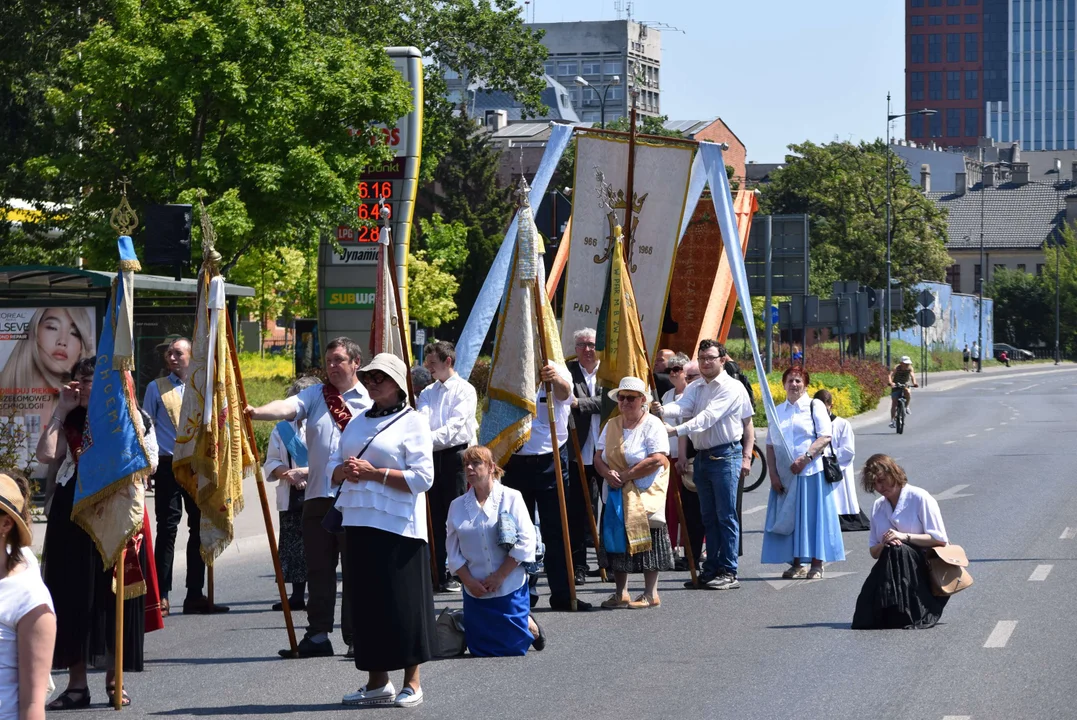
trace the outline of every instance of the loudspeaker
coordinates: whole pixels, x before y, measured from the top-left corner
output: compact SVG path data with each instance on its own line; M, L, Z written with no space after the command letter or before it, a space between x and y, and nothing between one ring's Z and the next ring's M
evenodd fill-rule
M144 262L149 265L164 265L171 266L179 264L188 265L191 260L191 232L193 213L191 204L171 204L169 205L150 205L146 210L145 227Z

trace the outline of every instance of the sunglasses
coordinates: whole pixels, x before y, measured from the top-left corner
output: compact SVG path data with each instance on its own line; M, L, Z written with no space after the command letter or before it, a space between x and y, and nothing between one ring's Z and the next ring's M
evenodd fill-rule
M632 402L638 399L642 399L642 395L634 394L628 395L622 394L618 394L617 398L618 402Z
M691 381L695 379L697 379L701 376L698 374L689 374L685 376L687 380Z
M668 369L668 373L671 374L675 374L683 372L683 368L681 367L674 367Z
M374 385L381 384L389 377L383 373L374 371L365 374L364 379Z

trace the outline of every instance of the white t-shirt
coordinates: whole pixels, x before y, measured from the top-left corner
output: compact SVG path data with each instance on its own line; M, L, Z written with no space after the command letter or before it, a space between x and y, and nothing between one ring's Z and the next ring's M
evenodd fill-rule
M654 453L669 454L669 438L662 421L650 414L645 414L639 425L632 429L622 431L623 453L630 468ZM640 491L646 490L658 477L664 468L660 467L648 475L632 481ZM603 429L596 447L604 462L609 462L606 451L609 423ZM609 485L603 483L603 496L605 499Z
M19 573L0 579L0 720L16 720L19 712L18 689L19 685L17 627L22 618L34 609L44 605L54 612L51 595L42 580L38 563L32 552L27 548L22 548L22 554L28 566Z
M549 413L546 402L545 384L541 382L536 397L536 414L532 421L530 439L517 451L517 455L539 455L553 453L549 421ZM566 400L558 399L555 390L553 398L556 435L559 449L567 440L568 420L571 414L571 405L573 397L571 392ZM571 375L565 365L555 365L558 374L571 384Z

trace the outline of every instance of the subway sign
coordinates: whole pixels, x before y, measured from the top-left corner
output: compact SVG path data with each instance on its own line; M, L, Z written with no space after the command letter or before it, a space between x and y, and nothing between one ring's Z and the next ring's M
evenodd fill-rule
M323 288L324 307L334 309L349 309L370 310L374 308L376 296L376 288Z

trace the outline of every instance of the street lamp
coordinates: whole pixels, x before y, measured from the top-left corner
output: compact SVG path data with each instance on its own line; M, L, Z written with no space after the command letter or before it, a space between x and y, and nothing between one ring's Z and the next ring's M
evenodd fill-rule
M892 319L891 296L893 283L892 279L891 246L891 170L890 127L893 120L903 117L914 115L922 115L929 116L937 114L938 110L930 109L923 109L909 113L897 114L891 114L891 94L887 93L887 118L886 141L887 162L886 167L886 255L887 277L885 299L886 305L885 309L886 359L886 366L891 368L891 323Z
M967 160L979 164L980 170L980 240L979 244L980 258L980 274L978 280L978 338L977 343L979 350L979 356L977 360L977 372L982 372L985 349L983 340L984 308L984 286L986 281L987 271L985 260L985 231L984 227L985 206L986 174L989 169L993 172L996 167L1007 167L1011 164L1004 161L992 163L986 163L983 159L983 149L981 148L979 161Z
M602 91L600 97L600 103L601 129L605 129L605 105L608 91L611 87L620 85L621 80L619 75L614 75L609 82L602 86ZM597 86L589 82L581 76L576 76L574 81L577 86L584 87L590 87L597 91Z
M1060 364L1060 273L1059 269L1060 261L1061 234L1062 228L1060 223L1055 227L1055 234L1053 242L1056 252L1056 297L1055 318L1056 322L1054 364ZM1056 206L1056 221L1062 213L1061 202L1061 195L1057 194L1062 181L1061 171L1062 163L1059 158L1054 158L1054 164L1052 169L1045 173L1056 175L1056 181L1053 186L1056 192L1057 199ZM1065 217L1060 222L1066 222Z

